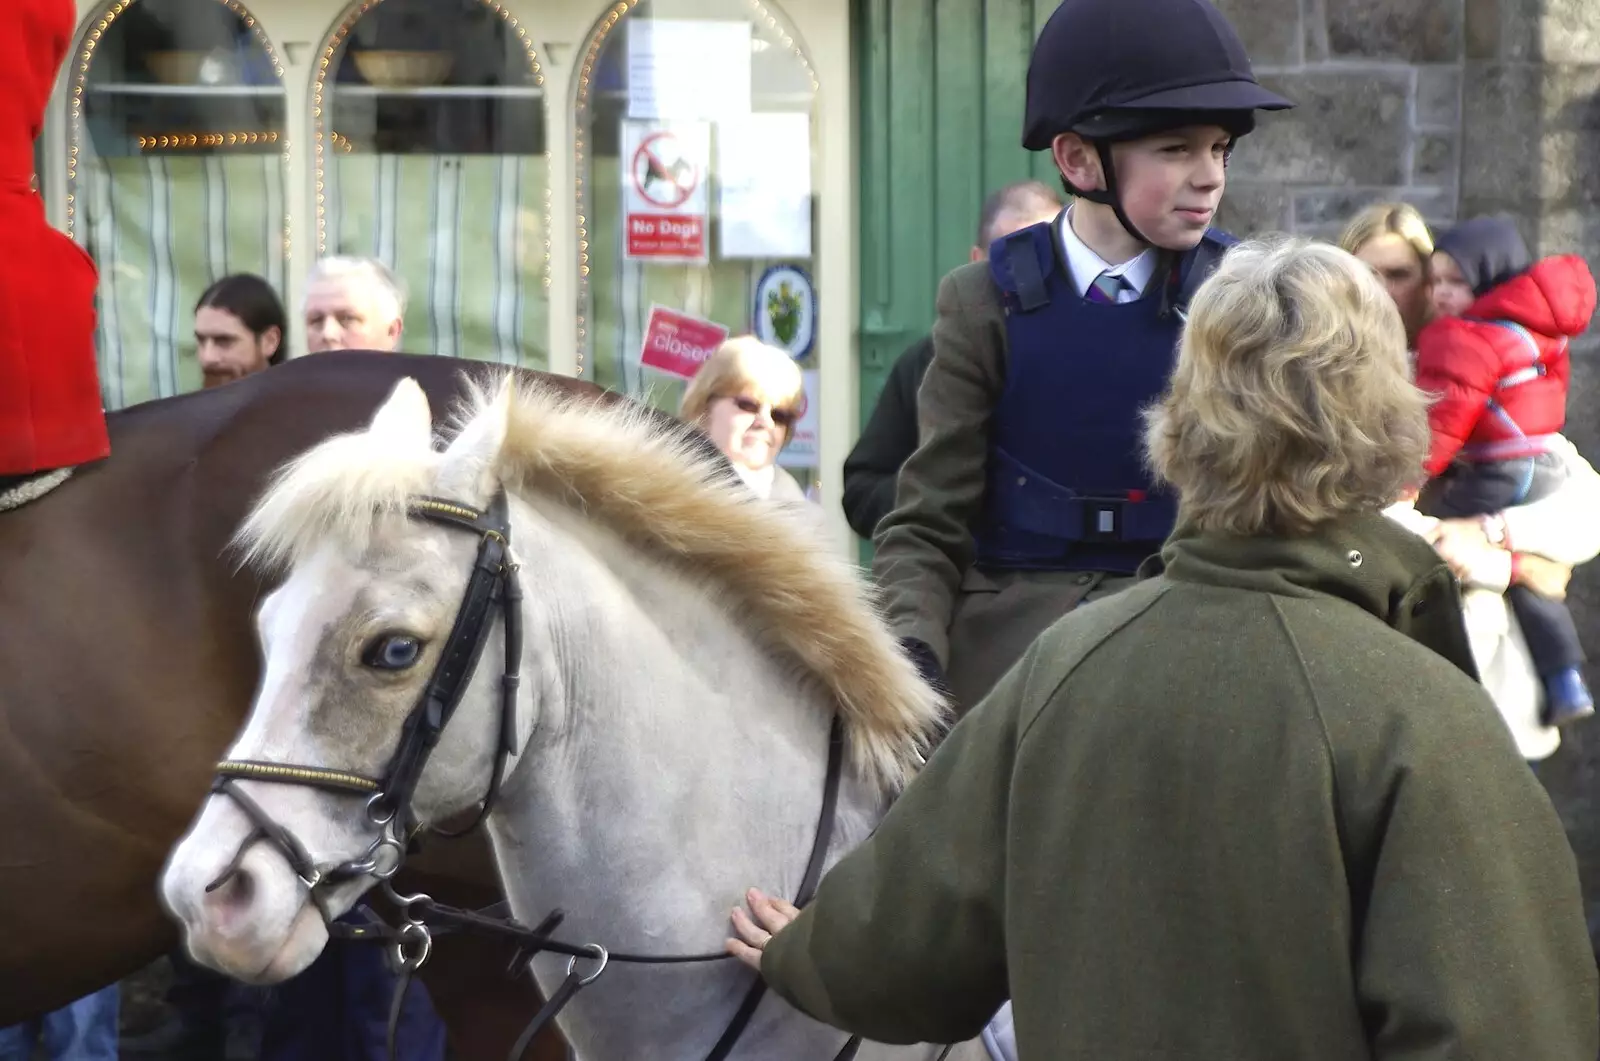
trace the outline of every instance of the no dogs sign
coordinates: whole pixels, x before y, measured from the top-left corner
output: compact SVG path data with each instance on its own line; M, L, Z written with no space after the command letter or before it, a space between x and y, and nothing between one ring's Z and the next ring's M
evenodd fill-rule
M710 125L696 122L625 121L623 127L621 159L626 169L623 175L625 250L626 258L662 261L701 262L707 261L707 184L710 152Z

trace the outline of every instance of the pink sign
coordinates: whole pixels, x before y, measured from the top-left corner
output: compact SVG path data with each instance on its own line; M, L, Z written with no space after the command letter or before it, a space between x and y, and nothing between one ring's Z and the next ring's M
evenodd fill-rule
M727 337L728 329L720 325L660 306L653 306L645 329L641 359L643 365L687 379L694 376L706 359L710 357Z

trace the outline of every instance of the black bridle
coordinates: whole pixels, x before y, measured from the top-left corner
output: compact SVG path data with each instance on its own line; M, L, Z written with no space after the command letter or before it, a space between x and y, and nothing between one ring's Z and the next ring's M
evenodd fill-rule
M221 887L234 876L245 854L257 841L268 841L284 856L309 891L325 921L332 924L321 888L366 876L382 881L394 876L420 827L411 805L422 771L444 728L459 705L492 628L495 609L502 613L505 649L497 759L481 809L466 829L446 835L461 836L473 830L485 819L497 800L508 757L517 751L515 710L521 658L521 589L508 550L509 520L506 493L499 491L484 512L449 501L423 497L408 505L408 514L475 533L480 539L476 561L452 628L434 672L404 724L399 744L380 778L323 767L228 759L217 764L212 791L230 798L255 825L232 860L207 891ZM381 832L363 856L331 866L316 866L302 842L270 816L236 784L240 779L306 786L334 793L366 796L366 817Z
M471 931L501 937L517 944L511 971L521 970L541 951L569 956L565 978L517 1041L510 1056L515 1061L580 989L596 981L610 961L639 964L685 964L729 960L726 952L658 956L610 952L598 944L571 945L550 937L565 915L557 909L534 928L488 911L475 912L444 906L425 895L399 896L390 884L423 827L411 803L428 758L463 697L488 638L496 610L501 614L505 643L497 758L482 806L466 828L440 835L461 837L479 827L496 804L509 756L517 753L516 704L521 658L521 591L509 546L509 514L507 496L501 489L483 512L448 500L421 498L408 505L409 515L478 534L478 555L455 621L435 671L404 724L399 744L380 778L323 767L230 759L218 763L212 791L231 799L254 825L231 861L205 891L220 889L237 873L245 854L263 840L282 854L307 890L333 937L390 942L402 974L390 1009L389 1054L395 1056L395 1036L404 995L412 976L428 960L434 936L442 931ZM305 786L336 794L364 796L366 818L380 833L362 856L331 865L318 865L298 837L276 821L236 783L243 780ZM376 880L407 918L399 929L335 924L323 888L365 877ZM812 849L794 903L801 907L814 898L833 835L842 770L844 737L838 715L832 721L822 804ZM758 974L706 1061L723 1061L730 1054L766 993L766 982ZM851 1037L835 1061L848 1061L856 1055L861 1038ZM597 963L589 973L577 969L579 958Z

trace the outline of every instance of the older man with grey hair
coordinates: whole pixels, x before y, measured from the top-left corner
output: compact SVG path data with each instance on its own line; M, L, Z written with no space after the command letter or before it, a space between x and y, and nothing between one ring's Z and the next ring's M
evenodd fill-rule
M341 257L320 258L311 270L303 310L308 352L314 353L344 349L391 351L398 350L403 330L405 295L403 282L386 266L375 258Z

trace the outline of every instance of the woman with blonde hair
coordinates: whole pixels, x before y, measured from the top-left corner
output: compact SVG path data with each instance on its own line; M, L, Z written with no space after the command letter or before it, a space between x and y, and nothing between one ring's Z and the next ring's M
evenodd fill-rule
M679 418L700 428L728 458L741 478L759 497L787 501L805 501L804 492L794 477L776 463L779 452L792 438L794 427L804 410L805 397L802 373L788 354L749 335L726 340L704 363L690 382L680 402Z
M1430 262L1433 251L1433 237L1422 214L1408 203L1381 202L1365 207L1347 223L1339 238L1339 246L1371 267L1383 283L1400 312L1405 327L1408 348L1414 349L1419 333L1431 318Z
M1573 853L1549 800L1522 762L1473 670L1452 573L1426 543L1382 516L1389 499L1418 480L1427 443L1426 397L1411 384L1402 320L1371 270L1338 248L1297 239L1239 244L1194 296L1169 389L1146 416L1150 465L1178 493L1178 528L1136 586L1072 611L1044 633L984 701L955 727L874 834L835 866L803 913L752 889L727 948L760 970L776 992L816 1018L881 1041L956 1042L975 1035L1010 993L1019 1057L1176 1056L1247 1061L1499 1057L1593 1061L1599 1051L1596 978Z

